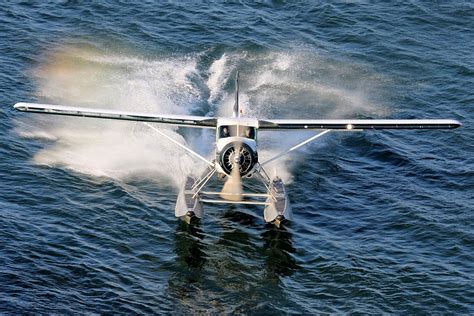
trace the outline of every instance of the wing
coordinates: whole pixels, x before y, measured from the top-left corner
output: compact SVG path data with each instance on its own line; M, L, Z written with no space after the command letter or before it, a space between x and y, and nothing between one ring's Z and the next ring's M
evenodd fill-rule
M462 124L456 120L446 119L403 119L399 120L393 119L364 119L360 120L356 119L328 120L283 120L278 119L274 120L259 120L259 130L295 130L318 129L358 130L369 129L448 129L460 127Z
M204 128L215 128L217 125L217 119L212 117L177 115L166 115L150 113L145 113L121 111L105 109L99 109L56 105L29 103L17 103L13 107L19 111L59 115L86 117L106 119L123 120L149 122L165 124L170 124L178 126L182 126Z

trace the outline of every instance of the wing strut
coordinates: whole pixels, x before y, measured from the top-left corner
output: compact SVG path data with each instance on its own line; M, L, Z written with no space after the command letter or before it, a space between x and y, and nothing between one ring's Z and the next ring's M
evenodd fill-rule
M189 148L181 144L161 131L150 124L145 122L144 123L145 125L152 129L159 134L175 144L185 150L189 153L193 155L212 167L214 167L214 163L213 163L197 153Z
M322 132L321 132L302 142L277 155L272 158L267 160L260 164L260 166L262 166L271 162L287 154L292 151L297 149L311 142L327 133L331 131L332 130L326 130Z

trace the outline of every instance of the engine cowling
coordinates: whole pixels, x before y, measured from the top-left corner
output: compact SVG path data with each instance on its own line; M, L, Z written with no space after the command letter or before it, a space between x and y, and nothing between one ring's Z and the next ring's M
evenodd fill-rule
M230 175L232 171L236 157L236 148L241 148L236 162L239 167L240 175L243 176L247 175L254 167L258 160L258 156L256 152L247 144L242 142L231 142L222 149L219 154L219 163L226 174Z

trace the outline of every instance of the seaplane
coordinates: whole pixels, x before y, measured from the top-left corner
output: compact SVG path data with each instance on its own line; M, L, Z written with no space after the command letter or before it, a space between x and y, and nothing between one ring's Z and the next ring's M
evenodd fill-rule
M293 218L292 210L285 185L278 175L270 177L264 168L270 163L318 139L331 131L354 131L389 129L454 129L462 125L459 121L451 119L259 119L244 116L239 104L239 73L236 72L235 99L232 117L216 117L156 114L69 106L18 102L14 107L18 111L56 115L73 116L98 119L121 120L141 122L191 155L205 163L206 167L200 176L187 175L178 194L174 215L189 224L202 220L204 213L204 204L241 204L260 205L264 207L263 214L264 222L279 226ZM212 159L207 158L162 132L155 124L183 127L211 129L215 131L215 154ZM258 148L258 134L262 131L316 131L314 135L284 151L264 161L259 161ZM244 181L249 179L259 182L261 191L257 192L245 189ZM223 183L221 191L211 191L209 184L211 180Z

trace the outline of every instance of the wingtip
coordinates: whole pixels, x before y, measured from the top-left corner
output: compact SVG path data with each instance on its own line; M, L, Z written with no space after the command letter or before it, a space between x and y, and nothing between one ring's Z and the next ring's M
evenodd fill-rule
M25 111L27 108L26 104L22 102L18 103L17 102L14 106L13 105L14 109L21 111Z

